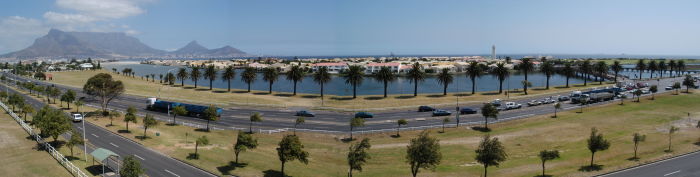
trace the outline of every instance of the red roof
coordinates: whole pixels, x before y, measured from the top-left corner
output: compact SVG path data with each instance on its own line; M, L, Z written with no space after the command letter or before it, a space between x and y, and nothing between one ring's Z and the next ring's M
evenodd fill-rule
M400 64L401 63L390 62L388 63L371 63L367 64L368 67L377 66L381 67L386 66L388 67L393 66L399 66Z
M311 66L345 66L348 64L344 62L340 62L338 63L316 63Z

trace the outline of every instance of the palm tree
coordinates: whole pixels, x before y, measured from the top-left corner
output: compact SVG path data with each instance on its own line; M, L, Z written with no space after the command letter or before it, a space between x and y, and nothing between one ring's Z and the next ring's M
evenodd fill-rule
M205 70L204 76L210 81L210 89L208 90L212 90L213 86L213 82L217 77L217 71L214 65L209 65Z
M618 73L622 71L623 69L623 68L620 62L616 60L616 62L615 60L611 66L611 69L614 73L615 77L614 78L614 82L617 83Z
M190 79L194 82L194 88L197 88L197 82L198 80L201 76L201 74L199 70L200 70L200 67L196 66L193 66L191 69L190 75Z
M424 80L426 75L426 73L421 69L421 65L417 62L415 62L412 66L410 70L407 72L406 76L411 79L411 80L414 84L414 96L417 96L417 92L418 84L419 82Z
M584 60L584 61L579 67L580 72L583 74L584 80L584 86L588 85L587 84L587 81L592 70L591 61L590 59L586 59L588 60Z
M599 84L602 85L603 80L606 73L608 72L609 68L605 61L598 61L595 66L595 70L600 76L599 80Z
M360 84L362 83L364 75L364 68L361 66L357 65L353 65L349 67L345 74L343 76L345 79L347 84L351 84L353 88L353 98L356 98L356 87Z
M502 62L501 63L497 63L495 68L492 71L493 74L496 75L499 81L499 93L502 93L502 88L504 80L508 77L509 77L510 72L508 68L504 65L506 64Z
M294 84L293 85L293 95L296 95L297 82L300 82L305 77L306 73L299 65L295 65L291 67L291 69L287 72L286 77L287 75L287 80L292 80Z
M388 83L393 81L396 80L397 77L393 71L388 67L381 67L381 68L374 76L374 78L378 81L382 82L384 85L384 98L388 97L387 96L387 91Z
M684 69L685 71L686 66L684 60L679 60L676 65L677 71L678 76L681 76L683 71Z
M313 79L316 83L320 84L320 89L321 97L323 100L324 92L324 87L325 83L327 83L331 81L331 76L329 72L328 73L328 68L325 66L321 67L313 74Z
M639 72L639 77L637 78L641 79L642 73L645 69L646 71L646 65L643 59L640 59L636 65L635 70L636 68Z
M647 70L648 69L650 73L650 77L649 77L650 79L653 78L653 74L658 70L658 67L655 60L651 60L648 64Z
M235 77L235 68L232 66L227 66L224 70L224 71L221 77L222 77L222 80L226 80L228 83L228 87L227 91L230 92L231 90L231 82Z
M671 60L668 62L669 76L670 77L674 77L673 72L676 69L677 65L675 60Z
M184 87L184 80L188 78L189 77L189 73L187 72L186 68L180 68L176 75L176 76L181 82L181 86Z
M251 85L255 80L257 76L255 69L255 68L250 67L246 67L241 75L241 79L246 83L248 84L248 92L251 92Z
M569 80L571 76L572 78L575 74L574 68L573 68L571 63L569 62L568 62L564 64L564 67L561 72L566 78L566 88L569 88Z
M524 81L527 82L528 80L528 72L532 71L534 68L534 66L532 62L529 58L523 58L521 64L518 65L518 69L522 72L524 73ZM524 90L524 92L527 96L527 84L523 84Z
M441 84L443 85L443 95L446 95L446 93L449 83L450 85L453 81L453 76L449 69L447 68L443 68L439 74L437 76L437 81Z
M545 61L544 63L540 65L540 72L544 73L546 77L546 89L549 89L549 82L551 77L554 73L555 72L554 65L551 61Z
M658 70L660 73L660 77L663 78L663 75L664 73L668 68L664 60L660 61L659 61L657 66Z
M272 91L272 86L274 82L278 79L279 73L276 67L268 67L263 70L263 80L269 82L269 92L271 95Z
M469 77L472 83L472 93L470 94L475 94L476 78L480 77L483 73L483 68L479 63L475 61L471 61L466 69L467 76Z

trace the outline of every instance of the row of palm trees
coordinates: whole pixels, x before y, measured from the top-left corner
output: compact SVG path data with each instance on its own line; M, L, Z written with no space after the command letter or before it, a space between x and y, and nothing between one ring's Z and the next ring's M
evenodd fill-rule
M669 77L674 77L673 73L675 70L675 77L679 77L682 76L682 72L686 69L686 63L682 60L678 60L677 62L674 60L669 60L667 64L664 60L660 61L652 60L647 63L645 60L639 60L636 64L635 69L639 71L639 75L638 78L642 78L643 71L649 71L649 78L653 78L653 74L658 71L659 73L659 77L663 77L664 72L669 72Z
M619 61L614 61L612 65L608 65L605 61L598 61L594 63L591 59L578 62L566 62L559 66L553 61L545 61L539 65L538 70L546 76L546 83L545 90L550 88L549 79L556 73L566 76L566 88L570 86L569 81L571 77L582 76L586 87L591 76L601 84L606 76L611 70L614 74L614 81L617 82L619 73L624 69ZM377 73L371 74L364 73L365 69L358 65L353 65L341 73L346 83L352 86L353 98L357 98L357 86L361 85L365 77L373 78L383 84L384 97L387 97L388 84L396 80L400 76L388 67L382 67ZM466 76L472 82L471 95L476 93L476 79L488 73L495 75L499 81L499 87L498 94L503 93L503 83L512 73L505 63L498 63L492 68L472 60L466 70ZM305 77L310 74L314 82L319 84L321 97L324 97L324 85L331 81L331 75L327 67L321 67L315 72L311 72L295 64L286 74L286 79L293 82L293 95L297 94L297 83L302 82ZM189 69L181 67L174 77L181 81L181 85L184 86L184 80L191 79L194 83L194 88L198 88L198 81L203 78L209 81L209 87L211 91L213 81L220 77L215 66L194 66ZM652 72L657 71L675 71L679 74L685 67L684 61L670 60L667 65L664 61L652 61L647 64L643 59L637 63L637 69L641 71L648 70ZM417 96L418 84L426 79L427 74L420 64L416 62L411 67L404 75L414 86L413 96ZM524 74L523 87L524 94L528 94L528 87L532 86L528 79L528 75L536 70L532 59L525 58L513 68ZM269 67L262 69L262 79L269 83L269 93L272 93L272 86L278 79L281 74L279 68ZM447 95L447 87L454 82L454 75L446 68L438 72L436 79L443 87L443 95ZM248 85L247 91L251 92L251 85L258 77L256 68L246 67L240 75L242 81ZM220 78L228 82L228 91L231 91L231 81L237 76L234 66L224 68ZM172 77L165 75L168 80Z

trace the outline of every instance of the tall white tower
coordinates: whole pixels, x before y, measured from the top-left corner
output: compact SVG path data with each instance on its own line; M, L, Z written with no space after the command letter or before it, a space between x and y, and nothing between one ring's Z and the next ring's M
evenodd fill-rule
M492 45L492 54L491 52L492 56L492 59L495 60L496 58L496 46L494 45Z

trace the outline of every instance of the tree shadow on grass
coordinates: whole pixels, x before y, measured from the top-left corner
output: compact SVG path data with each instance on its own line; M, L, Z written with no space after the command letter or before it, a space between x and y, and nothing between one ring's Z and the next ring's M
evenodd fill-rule
M190 86L186 86L181 88L188 89L193 89L196 87Z
M178 124L174 123L170 122L172 123L168 123L164 125L171 126L178 126Z
M255 92L252 94L257 95L272 95L268 92Z
M399 138L402 136L394 134L392 135L390 135L390 137L395 138Z
M191 160L195 160L199 159L199 154L191 153L189 153L187 157L186 158L186 159Z
M446 97L446 95L440 94L431 94L433 95L428 95L425 97L433 98L437 98Z
M152 138L148 136L138 135L140 136L135 136L135 138L136 138L143 141L144 140L150 139Z
M368 96L370 97L366 97L363 99L368 100L379 100L386 99L382 96Z
M572 86L574 87L585 87L588 85L577 84L575 85Z
M532 90L539 90L537 91L545 90L549 90L545 88L532 88Z
M349 138L345 138L341 139L341 142L346 143L352 142L353 141L357 139L353 137L352 139L348 137Z
M492 130L489 128L478 126L475 127L471 127L472 130L483 132L489 132Z
M224 175L231 175L231 173L230 172L237 169L238 168L243 168L247 166L249 164L245 163L238 163L231 161L230 161L228 165L216 167L218 168L216 169Z
M322 96L318 95L304 95L300 96L303 98L307 98L311 99L315 98L319 98Z
M288 93L277 93L279 94L274 94L274 96L287 97L291 97L295 95Z
M233 91L233 93L251 93L246 90L240 90L238 91Z
M483 92L485 93L481 93L481 95L498 95L502 93L494 92Z
M349 97L331 97L331 99L341 101L352 100L355 98Z
M400 96L397 96L394 98L399 99L406 99L415 98L415 96L411 95L404 95Z
M129 130L119 130L116 132L121 133L131 133L131 131Z
M638 157L631 157L626 159L629 161L639 161L640 158Z
M198 88L194 90L198 91L212 91L210 89L206 88Z
M97 176L103 173L102 172L103 167L100 165L92 165L85 168L85 170L86 170L93 176ZM108 170L108 168L103 168L106 170Z
M603 166L604 165L593 164L595 165L590 165L582 166L577 170L584 172L598 171L602 170Z
M81 158L77 157L68 155L67 156L63 156L70 161L78 160Z
M695 144L696 146L700 146L700 140L696 141L698 142L692 143Z
M211 132L205 128L198 128L193 131L202 132Z
M570 87L562 86L557 86L553 88L560 89L568 88Z
M224 90L215 90L211 92L218 93L228 93L228 91Z
M289 177L286 175L283 176L281 172L276 170L267 170L262 172L265 174L262 176L267 177Z

